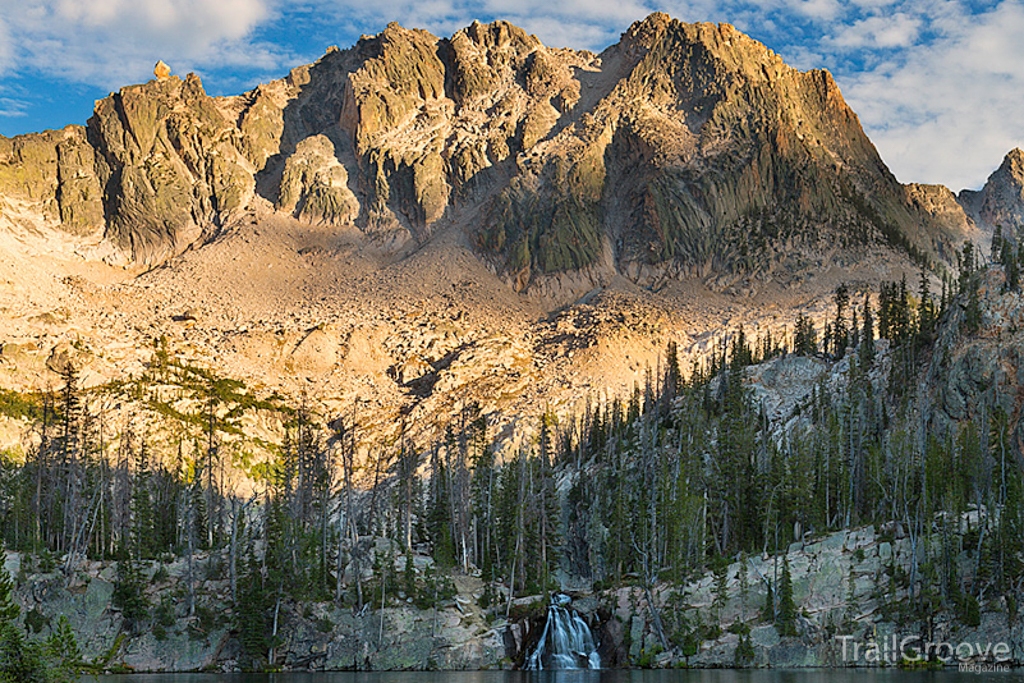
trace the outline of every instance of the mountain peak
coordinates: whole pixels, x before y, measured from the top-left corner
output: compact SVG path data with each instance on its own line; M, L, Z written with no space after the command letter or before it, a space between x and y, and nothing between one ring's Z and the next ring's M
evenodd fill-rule
M678 23L668 14L661 12L653 12L643 19L635 21L622 36L634 38L646 35L656 35L662 33L673 23Z
M997 226L1001 227L1004 235L1016 234L1017 230L1024 226L1024 150L1015 147L1007 153L998 169L991 174L980 191L964 190L958 195L958 200L970 217L982 227L991 231Z
M539 284L556 273L586 271L599 280L623 274L637 282L724 272L735 278L773 271L797 243L814 250L818 241L850 247L881 241L930 254L952 236L938 229L934 216L918 209L888 171L828 72L793 70L768 48L728 24L684 23L658 12L630 26L618 44L601 53L550 48L509 21L475 22L446 39L393 22L349 51L329 51L322 60L238 98L209 98L197 76L165 76L141 86L129 86L99 102L89 122L81 173L68 175L48 166L44 206L79 198L91 208L78 214L101 223L108 237L141 262L155 263L266 209L326 225L352 224L368 238L398 248L407 241L426 242L438 226L458 222L485 259L518 288ZM786 231L787 250L770 246ZM87 182L76 194L61 184ZM17 192L0 178L0 193Z
M998 172L1002 171L1010 173L1015 177L1020 178L1024 178L1024 150L1018 147L1014 147L1005 157Z

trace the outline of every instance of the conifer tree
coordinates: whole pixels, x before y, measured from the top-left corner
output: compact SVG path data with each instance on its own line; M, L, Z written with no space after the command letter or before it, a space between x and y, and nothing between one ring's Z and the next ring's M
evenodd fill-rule
M269 644L267 622L268 602L263 574L256 556L250 547L242 564L237 598L233 612L235 626L243 652L255 663L265 659Z
M80 678L83 667L83 661L82 654L67 616L62 614L59 618L57 625L44 643L44 653L47 665L49 683L76 683Z
M962 329L966 334L975 334L980 330L982 318L979 295L977 286L970 285L967 296L967 302L964 313Z
M874 325L874 319L871 308L868 294L865 294L863 309L863 327L860 336L858 350L860 363L862 368L869 369L874 361L875 354Z
M794 347L793 351L796 355L809 356L813 355L817 349L817 335L813 324L809 318L804 314L800 313L796 321L794 337Z
M798 634L796 625L797 609L794 600L791 574L787 555L783 561L782 573L779 581L776 626L780 636L794 636Z
M1002 224L1000 223L995 226L991 242L991 246L990 257L992 261L1000 261L1002 257L1003 243Z
M17 619L20 614L20 608L14 599L14 584L10 574L6 567L4 562L0 561L0 623L16 623ZM6 554L0 546L0 558L5 558Z
M120 609L128 631L135 633L149 616L149 603L144 593L145 583L136 561L127 547L122 550L122 559L118 562L117 577L111 599L112 604Z
M713 589L714 597L712 605L715 611L716 618L720 623L722 620L722 614L726 606L728 597L728 560L723 557L715 561L713 568L714 584Z
M4 562L0 561L0 683L46 683L46 667L41 649L36 643L30 642L16 621L20 613L20 608L14 600L14 584ZM6 554L0 548L0 558Z
M430 463L431 467L430 490L427 525L432 544L433 558L440 568L449 568L455 566L455 547L451 529L449 477L444 460L441 456L440 447L436 445L432 450Z
M849 342L849 331L847 327L846 316L846 309L849 304L849 288L844 282L837 287L834 298L836 309L836 316L832 328L832 337L833 347L831 351L832 356L837 359L842 358Z

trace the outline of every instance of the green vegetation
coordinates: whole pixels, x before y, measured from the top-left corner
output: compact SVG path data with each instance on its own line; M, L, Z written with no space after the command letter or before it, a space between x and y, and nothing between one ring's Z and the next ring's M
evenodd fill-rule
M1024 483L1009 414L997 406L922 434L917 380L944 340L970 338L970 304L983 274L971 249L963 250L958 282L946 281L937 300L923 279L913 294L905 281L880 284L875 306L867 294L840 287L821 337L809 319L801 316L792 346L767 334L753 340L737 329L684 375L674 346L668 346L665 362L626 398L591 403L572 420L541 414L532 439L499 464L485 418L477 405L464 405L439 441L419 448L403 435L360 453L356 425L346 418L327 419L304 406L257 398L242 384L173 359L159 343L145 379L104 390L132 395L176 426L174 460L160 460L141 427L121 433L114 459L102 457L96 419L70 371L58 393L42 397L37 427L42 437L22 462L2 462L4 540L43 570L72 569L83 556L119 560L114 602L129 632L151 627L159 639L185 617L191 638L230 621L251 669L277 668L284 617L316 602L353 609L357 614L405 603L429 610L453 604L455 574L478 571L486 586L479 603L491 618L542 610L561 570L604 587L632 586L657 622L663 647L694 654L704 640L719 637L729 606L729 562L757 553L772 556L775 570L755 577L739 566L740 612L729 628L740 637L736 663L751 663L752 583L765 598L760 618L786 637L801 635L802 624L786 553L792 540L860 525L896 526L919 549L907 567L892 560L877 569L878 603L886 618L908 624L947 611L965 624L977 624L986 606L1000 599L1015 616L1024 577ZM749 366L791 353L815 356L844 376L837 382L820 381L795 411L789 430L775 429L745 381ZM9 662L74 657L66 626L46 624L41 614L24 623L61 641L45 653L12 621L9 599L0 603ZM242 416L261 410L283 423L283 438L256 461L243 455ZM710 571L714 574L712 615L688 619L683 584ZM162 567L173 557L185 558L179 606L150 597L169 577ZM205 580L230 583L230 613L221 614L196 599ZM250 473L260 485L248 499L223 484L229 466ZM843 630L856 628L854 577L851 571ZM668 582L670 600L655 606L653 588ZM317 628L331 629L330 618L308 611ZM541 596L533 606L512 607L521 596ZM649 646L642 657L652 664L658 653Z
M43 403L42 396L35 394L26 394L0 388L0 415L18 419L24 419L37 420L41 418L43 409Z
M81 654L67 617L62 615L46 640L33 639L31 635L20 627L17 622L20 610L13 596L14 585L10 574L0 561L0 683L76 683L84 668Z

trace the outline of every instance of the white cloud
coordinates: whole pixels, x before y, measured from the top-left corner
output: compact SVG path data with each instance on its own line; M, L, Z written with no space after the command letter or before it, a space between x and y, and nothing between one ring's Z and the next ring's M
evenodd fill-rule
M972 16L961 8L960 16L945 12L935 24L943 33L929 44L908 48L898 61L886 61L867 72L840 77L846 95L888 164L902 181L941 182L955 189L980 186L1010 148L1024 144L1024 44L1019 37L1024 34L1024 7L1010 0L1005 0L989 12Z
M7 118L15 118L27 116L27 103L17 99L4 97L0 97L0 117Z
M836 0L787 0L786 4L791 9L798 13L810 18L820 20L830 20L835 18L841 14L842 10L841 3Z
M3 74L6 69L13 63L13 54L12 39L2 16L0 16L0 74Z
M841 49L885 48L908 47L916 42L922 22L919 18L913 17L901 12L885 17L873 16L860 20L849 26L843 27L835 38L826 39L825 43Z
M219 0L215 2L200 0L94 0L90 2L69 0L0 0L0 10L15 41L6 41L11 56L5 63L0 52L0 70L26 67L67 80L112 88L149 77L155 62L162 59L181 72L206 65L267 65L281 60L273 46L254 44L247 39L258 25L273 13L266 0Z

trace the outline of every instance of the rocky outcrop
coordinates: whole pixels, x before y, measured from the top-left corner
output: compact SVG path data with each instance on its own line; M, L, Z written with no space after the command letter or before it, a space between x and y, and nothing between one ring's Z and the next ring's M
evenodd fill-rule
M569 608L590 625L604 669L634 666L715 668L741 666L780 668L891 666L899 662L899 652L890 652L887 659L864 657L867 646L908 638L929 642L1005 644L1010 663L1024 664L1024 625L1009 621L1005 610L984 610L977 626L965 626L951 613L936 613L931 623L898 624L892 619L899 601L906 598L906 587L895 587L908 570L915 546L897 524L881 530L869 527L840 531L818 539L794 542L777 557L752 557L730 564L725 572L725 593L720 596L713 575L700 576L682 585L658 584L652 592L669 640L669 650L663 649L642 589L629 587L589 594L576 594ZM516 599L510 619L486 620L477 602L483 583L472 577L457 577L458 594L432 611L403 603L359 612L329 603L284 604L277 663L286 670L444 670L509 668L523 663L543 631L546 609L541 595ZM41 567L36 559L8 552L5 566L17 578L17 597L25 621L44 636L62 614L68 616L86 658L134 671L238 671L246 662L231 621L230 591L220 559L200 557L199 601L195 618L189 620L170 602L170 611L134 631L112 605L117 563L86 562L69 576ZM785 637L758 616L766 600L766 582L775 583L784 560L790 567L800 635ZM144 569L152 605L181 586L186 570L183 559L168 565L154 564ZM937 552L943 541L938 535L918 540L918 552ZM955 559L965 572L973 572L974 561L967 549ZM749 655L736 658L741 637L750 641ZM977 510L965 514L964 524L978 524ZM853 658L852 642L860 644L860 656ZM843 637L850 642L844 656Z
M205 92L198 77L191 73L184 81L172 75L143 85L127 87L97 103L95 114L88 122L88 137L97 151L99 174L105 190L107 229L110 238L140 261L154 264L190 245L205 231L226 224L248 205L254 194L253 168L238 150L238 132L231 120Z
M18 213L34 216L43 224L58 226L68 232L79 236L104 227L103 198L100 179L97 174L94 150L87 140L86 130L80 126L69 126L62 130L21 136L11 139L0 137L0 215L8 216Z
M334 225L353 224L359 213L359 202L348 186L349 179L346 169L336 158L334 145L325 135L317 135L305 139L298 144L294 153L286 160L277 204L278 209L312 223Z
M1024 297L1019 290L1005 288L1006 278L1002 268L992 266L982 273L978 294L981 312L980 329L973 335L964 332L966 311L963 305L954 306L935 343L938 350L931 359L924 382L927 398L925 416L930 434L955 434L960 427L972 422L981 431L1001 414L1012 442L1007 445L1012 453L1024 453L1024 331Z
M916 210L930 217L935 223L946 226L955 233L977 241L977 228L975 219L967 215L952 191L942 185L930 185L911 183L904 186L907 203Z
M906 599L906 588L893 589L892 577L907 573L915 547L897 524L880 531L871 526L833 533L815 540L795 542L777 556L752 557L728 565L724 592L716 604L715 578L709 574L677 587L664 585L653 591L662 620L670 630L668 651L663 649L640 590L624 588L605 598L615 604L610 622L629 632L630 663L659 667L717 668L742 666L784 668L893 666L901 663L901 651L891 647L892 638L922 647L924 642L945 643L1005 644L1004 660L1019 665L1024 661L1024 628L999 609L984 611L977 626L965 626L951 613L935 613L931 623L897 623L893 618L900 600ZM774 624L764 623L759 615L767 596L766 582L776 583L783 562L788 562L791 572L794 599L798 608L798 636L781 637ZM918 553L942 546L939 534L918 541ZM963 551L955 561L969 573L975 567L969 551ZM748 653L736 653L741 638L750 638ZM880 649L872 656L864 656L871 642ZM889 643L888 655L881 658L883 643ZM967 516L977 525L977 512ZM859 645L855 656L853 642Z
M183 559L169 564L147 563L143 569L152 616L140 624L130 625L111 601L118 576L115 562L85 562L69 575L40 564L39 558L8 552L5 565L17 579L16 597L24 620L32 631L45 636L63 614L69 619L86 660L127 671L240 671L246 663L232 620L229 582L225 578L223 557L201 557L196 615L189 619L170 594L183 594L186 568ZM433 609L419 609L402 599L385 608L359 611L329 603L284 604L280 614L281 640L277 648L277 665L287 670L474 670L507 666L503 641L504 621L489 626L476 604L483 583L466 576L457 582L462 590Z
M1003 233L1011 239L1015 238L1017 230L1024 225L1024 152L1019 148L1015 148L1007 154L999 168L990 175L985 185L980 191L962 190L958 196L958 200L968 215L981 225L991 230L1000 225Z

